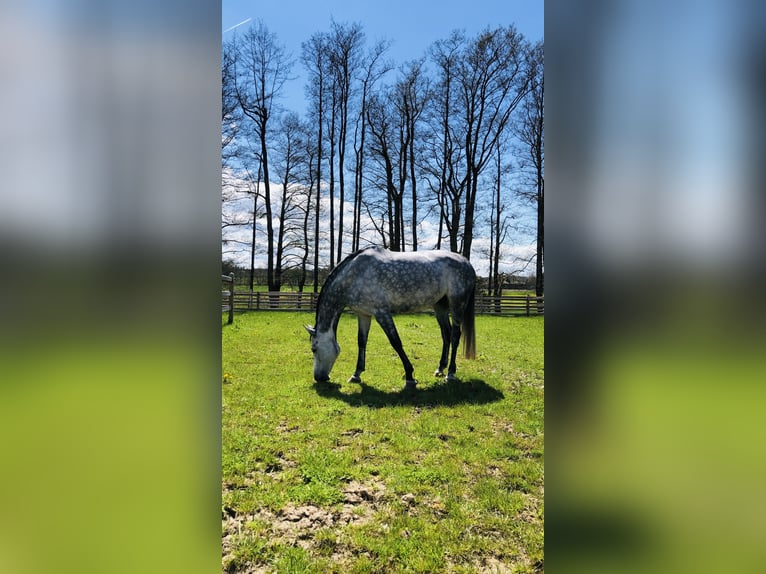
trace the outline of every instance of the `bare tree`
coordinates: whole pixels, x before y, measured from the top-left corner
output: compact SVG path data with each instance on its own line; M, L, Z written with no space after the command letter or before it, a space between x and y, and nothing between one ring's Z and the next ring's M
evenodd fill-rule
M500 273L501 247L508 238L510 218L507 214L508 202L503 199L501 192L503 188L502 183L509 170L510 166L503 164L504 148L502 139L496 149L495 160L495 171L493 179L494 192L492 196L490 222L490 256L488 292L497 297L502 295L502 278Z
M358 70L362 67L363 59L364 34L360 24L339 24L333 21L329 38L329 46L330 61L337 97L335 101L338 113L337 122L337 141L338 164L339 206L337 232L337 262L342 261L343 245L345 193L345 163L348 129L349 109L352 98L352 81Z
M534 202L537 214L536 245L536 295L542 297L544 290L544 115L544 45L540 42L533 46L529 52L530 90L522 105L520 119L517 125L517 137L520 142L522 165L531 175L531 190L523 193L524 197Z
M416 169L415 144L418 137L417 128L427 100L429 91L429 81L423 70L424 58L405 64L400 70L401 76L395 87L395 106L399 114L398 122L400 133L399 193L403 196L405 188L405 182L409 180L411 195L412 250L417 252L418 203ZM402 246L404 250L404 240Z
M273 286L270 290L278 291L282 288L283 270L297 265L298 258L291 248L303 243L300 233L304 223L304 207L305 185L303 185L305 160L305 127L295 112L289 112L280 118L279 129L276 139L276 151L277 159L275 163L280 175L281 192L278 204L278 220L279 226L277 231ZM297 260L293 265L288 258Z
M222 254L228 256L247 252L252 249L252 242L246 239L243 234L238 232L239 229L247 228L254 225L256 217L253 210L249 209L249 204L256 203L250 198L255 196L255 188L248 179L241 177L241 172L236 172L228 167L224 167L222 174L221 237L222 241Z
M337 138L336 128L338 112L338 93L337 78L333 75L330 80L329 101L328 107L329 117L328 121L329 173L329 245L330 256L329 265L332 269L335 265L335 239L336 235L335 214L335 167L336 145Z
M355 130L354 147L355 158L354 183L354 201L352 231L352 252L360 249L360 242L362 213L364 170L364 161L366 150L365 144L367 129L367 110L368 100L376 82L391 69L392 65L382 59L391 44L386 41L379 41L367 54L364 66L364 74L361 79L361 91L359 107Z
M269 151L267 143L269 135L270 121L277 108L276 101L289 78L293 61L278 42L276 35L268 31L267 27L261 21L257 21L245 33L241 39L235 40L237 52L235 77L236 81L236 96L242 112L252 123L260 145L260 153L263 169L264 203L266 211L267 241L267 280L269 290L278 290L280 286L275 277L275 247L270 176Z
M321 194L323 151L323 134L325 110L325 97L328 72L327 38L326 34L318 33L312 36L309 41L302 44L302 62L309 74L309 80L306 90L312 104L310 112L317 128L316 132L316 154L314 155L315 167L313 171L313 178L316 182L315 203L314 253L313 266L313 291L317 294L319 281L318 272L319 274L320 228Z
M462 203L465 186L465 178L460 177L459 167L463 162L463 147L465 139L458 136L457 119L460 115L461 100L457 97L457 74L460 60L466 49L467 40L462 32L454 31L448 39L437 41L429 50L430 56L437 69L437 79L429 107L426 111L429 119L428 158L423 164L428 175L427 183L436 196L440 215L436 249L440 249L445 227L448 235L450 250L454 252L462 251L459 241L461 225Z
M223 43L222 50L222 166L228 165L233 153L234 144L240 121L240 111L236 95L235 78L235 67L236 51L232 43Z
M258 220L264 216L264 208L260 189L262 178L261 158L259 148L253 146L253 127L251 122L243 122L237 128L236 138L227 144L222 173L222 238L224 246L224 253L241 252L247 246L250 256L250 285L251 291L254 283ZM248 241L236 230L240 227L250 227L251 234Z
M314 125L307 122L304 125L303 152L305 180L308 182L308 186L304 186L303 200L300 205L303 213L302 234L302 253L298 283L299 291L303 292L307 277L307 270L308 260L312 244L312 239L309 232L314 206L312 202L315 194L319 198L319 182L316 171L318 164L316 160L317 151L316 142L316 136L313 129ZM316 290L318 280L318 263L314 264L314 286ZM318 229L319 211L315 213L316 219L315 232L318 236ZM313 242L314 248L318 250L318 240Z
M527 43L512 25L482 32L470 44L459 65L459 92L463 105L462 129L465 140L465 163L466 189L463 244L462 253L465 257L470 258L473 236L475 209L480 175L490 163L499 140L509 122L511 115L525 96L529 85L527 65Z
M368 124L370 131L370 143L369 147L373 163L377 168L377 176L373 174L376 180L377 188L383 192L385 197L385 211L388 222L388 240L389 248L393 251L403 251L403 195L395 182L395 178L400 161L400 151L395 133L397 117L392 104L394 97L390 90L382 94L377 94L372 97L367 108Z
M252 220L252 231L251 238L250 261L249 287L252 292L254 288L255 266L255 259L257 244L257 220L265 214L258 212L258 201L261 196L260 187L262 179L262 164L260 155L255 154L258 167L255 178L249 169L244 170L247 175L248 186L253 197Z
M247 157L242 157L243 143L237 139L243 134L241 113L236 95L236 62L237 54L236 47L231 41L222 45L222 100L221 117L222 201L222 254L227 255L244 252L248 246L254 254L254 242L245 241L236 230L252 225L254 232L256 224L257 196L248 179L242 177L243 166L247 164ZM248 211L244 206L249 194L254 196L254 208Z

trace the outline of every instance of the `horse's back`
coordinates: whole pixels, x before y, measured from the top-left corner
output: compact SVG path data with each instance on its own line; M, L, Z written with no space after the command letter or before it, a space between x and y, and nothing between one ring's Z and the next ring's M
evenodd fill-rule
M371 314L373 307L386 307L392 312L404 312L430 309L445 297L462 299L474 290L476 274L470 262L459 254L445 251L391 252L380 248L369 248L358 253L349 269L348 281L353 295L350 307Z
M433 281L441 279L446 279L468 284L475 283L476 274L469 261L461 255L453 252L436 250L411 252L392 252L379 247L365 249L360 252L354 262L356 268L354 272L360 274L367 274L382 281L407 282L407 279L418 281Z

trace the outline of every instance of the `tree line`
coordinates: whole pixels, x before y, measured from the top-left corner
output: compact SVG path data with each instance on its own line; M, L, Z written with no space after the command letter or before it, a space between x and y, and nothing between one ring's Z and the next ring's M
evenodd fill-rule
M259 267L252 270L248 267L244 267L230 260L223 260L222 265L222 275L234 274L235 284L238 290L249 287L250 275L254 271L254 287L267 286L268 282L266 268ZM536 277L532 275L515 275L502 272L498 277L505 295L509 290L535 290ZM300 289L301 271L299 267L290 267L284 269L282 277L283 281L282 288L291 291L304 290ZM489 277L477 277L477 292L481 295L492 295L493 291L489 283ZM331 272L330 268L322 267L319 271L319 285L323 283Z
M253 236L234 240L224 235L224 250L250 249L252 282L256 245L265 245L268 290L281 290L286 270L297 270L299 289L310 281L317 291L321 266L333 266L371 239L393 251L416 250L420 247L419 228L427 221L436 227L436 248L446 248L470 258L476 237L488 238L489 289L497 293L501 289L500 268L503 247L518 222L512 206L529 206L535 213L536 252L527 263L535 261L536 291L542 295L544 264L543 238L544 226L543 43L529 43L512 25L488 28L471 38L458 30L431 45L423 57L397 65L386 56L391 44L383 40L368 46L361 24L332 22L328 31L318 32L305 41L296 60L260 20L222 45L222 98L223 228L251 228ZM305 71L307 112L302 116L280 105L284 90L298 64ZM226 210L226 204L240 201L239 209ZM330 228L319 229L324 217Z

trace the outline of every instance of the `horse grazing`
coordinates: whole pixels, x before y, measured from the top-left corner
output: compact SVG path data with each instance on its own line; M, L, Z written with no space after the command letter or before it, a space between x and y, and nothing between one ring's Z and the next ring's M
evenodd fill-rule
M413 366L405 353L391 314L434 309L441 332L443 345L440 361L434 376L443 376L451 346L451 350L447 381L455 381L457 348L462 334L464 357L475 359L475 333L474 294L476 275L471 263L459 254L443 251L396 253L377 247L370 247L350 255L331 272L323 286L317 302L315 327L305 326L311 337L311 346L314 357L314 378L316 382L326 382L340 350L336 337L339 318L344 308L350 308L358 316L358 357L355 374L348 381L361 383L361 374L365 369L366 345L372 317L379 323L402 361L407 387L414 387L417 382L413 377Z

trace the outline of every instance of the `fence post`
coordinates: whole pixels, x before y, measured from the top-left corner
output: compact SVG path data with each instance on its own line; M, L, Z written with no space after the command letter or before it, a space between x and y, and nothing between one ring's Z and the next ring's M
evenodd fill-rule
M526 316L529 317L530 315L530 297L527 293L526 298Z
M234 317L234 283L235 277L233 271L229 275L230 278L229 283L230 283L229 288L229 309L228 324L232 324Z

